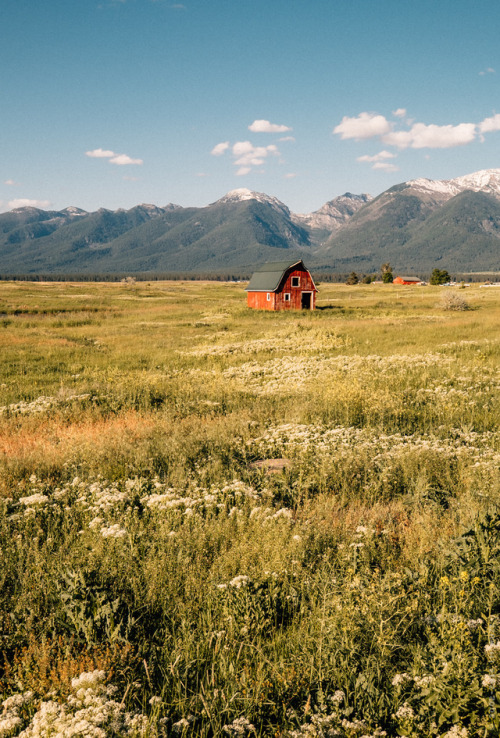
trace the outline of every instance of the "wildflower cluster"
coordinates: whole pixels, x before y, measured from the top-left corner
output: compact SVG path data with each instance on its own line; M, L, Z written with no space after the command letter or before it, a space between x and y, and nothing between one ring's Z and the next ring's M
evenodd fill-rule
M417 355L393 355L389 356L369 355L342 355L333 357L317 356L302 357L298 356L287 356L262 363L255 361L228 368L222 373L226 379L233 379L241 383L247 391L265 395L295 391L300 388L317 386L319 379L326 381L362 373L365 381L372 377L378 377L382 374L396 374L402 370L411 371L432 366L438 363L451 363L451 357L430 353Z
M316 329L298 329L275 333L267 337L242 341L210 344L193 349L183 354L193 356L227 356L232 355L239 356L256 354L260 353L309 354L319 351L323 353L328 350L344 348L350 344L350 338L331 331ZM207 324L204 320L202 324Z
M455 430L444 438L431 434L426 435L397 433L391 434L380 434L369 428L360 428L340 426L331 427L288 423L269 427L263 435L249 441L248 445L252 452L264 458L283 455L303 458L312 452L318 458L335 458L336 462L353 454L358 458L365 454L370 457L371 462L380 474L385 467L395 464L400 466L405 457L432 455L442 460L457 459L471 467L489 468L493 474L500 461L500 454L497 449L498 443L498 433L488 431L481 433L470 431Z
M105 685L105 671L97 670L92 672L83 673L71 681L71 694L61 703L51 700L40 702L30 720L26 713L26 706L30 706L33 713L33 693L15 694L3 702L3 714L0 718L0 736L16 735L20 738L44 738L50 736L85 736L89 738L105 738L110 735L131 736L139 736L144 734L148 725L148 718L140 713L127 712L123 703L115 700L117 688L112 685Z
M86 528L106 539L125 539L130 529L138 528L138 513L146 513L164 522L169 521L174 528L191 519L203 520L208 516L241 517L265 524L292 522L292 512L289 508L273 506L272 492L265 488L257 490L237 479L225 485L213 485L209 488L192 486L182 489L174 488L158 479L136 478L110 482L103 479L88 482L75 476L71 482L56 488L32 475L29 487L30 494L19 497L16 503L12 498L4 498L3 502L7 509L9 522L18 524L25 521L45 520L48 516L54 519L71 518L73 522L80 520L83 532Z
M313 709L307 702L301 716L292 710L290 716L300 723L299 727L286 733L287 738L384 738L388 733L379 727L369 728L368 723L353 716L353 710L346 703L346 697L343 690L337 690L332 694L326 697Z
M30 402L22 401L5 406L0 406L0 415L4 414L13 415L38 415L47 412L55 407L59 407L74 402L81 402L89 398L91 394L86 393L82 394L68 395L63 397L45 396L41 396Z

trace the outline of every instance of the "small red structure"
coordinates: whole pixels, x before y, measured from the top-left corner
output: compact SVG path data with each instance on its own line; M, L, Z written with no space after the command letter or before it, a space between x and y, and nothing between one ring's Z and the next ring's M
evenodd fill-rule
M293 262L285 261L265 263L254 273L246 289L248 294L247 301L248 307L273 311L295 309L315 310L317 289L310 273L305 266L302 260Z
M421 285L422 281L416 277L398 276L393 280L393 284L408 285Z

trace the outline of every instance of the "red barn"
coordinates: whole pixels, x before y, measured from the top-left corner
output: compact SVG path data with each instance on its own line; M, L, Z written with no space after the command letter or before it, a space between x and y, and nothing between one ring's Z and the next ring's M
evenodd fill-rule
M248 294L247 301L248 307L276 311L278 310L299 309L315 310L317 289L310 273L304 265L302 259L291 263L290 261L268 262L255 271L246 289Z
M422 283L420 279L416 277L398 276L393 280L393 284L408 285L421 285Z

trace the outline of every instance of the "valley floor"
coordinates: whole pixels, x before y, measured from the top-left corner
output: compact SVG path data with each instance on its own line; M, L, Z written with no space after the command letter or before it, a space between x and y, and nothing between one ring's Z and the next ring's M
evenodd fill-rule
M316 312L267 313L247 310L244 285L194 282L114 283L0 283L0 653L0 736L84 735L89 736L438 736L450 738L497 736L500 731L500 619L499 353L500 289L321 284ZM470 309L453 310L452 293Z

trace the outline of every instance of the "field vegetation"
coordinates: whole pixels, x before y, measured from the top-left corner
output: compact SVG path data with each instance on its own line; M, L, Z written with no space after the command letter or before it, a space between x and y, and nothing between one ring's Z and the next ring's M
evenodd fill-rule
M500 295L496 287L462 289L468 310L449 310L441 298L457 288L321 284L317 312L271 313L248 311L241 283L0 283L0 736L254 736L367 738L377 736L491 737L500 735L500 616L499 353Z

